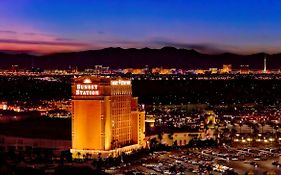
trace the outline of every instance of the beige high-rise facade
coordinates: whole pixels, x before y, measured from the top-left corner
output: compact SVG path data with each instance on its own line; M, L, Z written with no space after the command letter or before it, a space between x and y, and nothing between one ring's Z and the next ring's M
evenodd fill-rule
M94 157L100 153L105 157L110 155L115 156L119 155L122 152L129 152L133 150L138 149L143 145L145 128L144 121L145 123L145 112L140 108L138 106L137 98L132 97L132 86L130 80L119 78L113 78L93 76L88 76L86 77L81 77L73 79L72 90L72 147L71 152L73 153L73 157L78 158L82 158L86 156Z

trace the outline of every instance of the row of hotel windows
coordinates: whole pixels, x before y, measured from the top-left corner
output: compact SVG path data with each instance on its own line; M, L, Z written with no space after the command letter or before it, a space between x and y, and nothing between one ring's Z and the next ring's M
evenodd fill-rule
M131 134L129 133L125 133L123 134L117 134L113 135L113 138L116 140L120 141L125 140L129 140L131 138Z
M111 97L112 104L113 103L120 103L129 102L130 103L132 98L129 96L115 96Z
M117 90L112 89L111 94L112 95L132 95L132 91L129 89L115 89Z
M112 103L111 107L114 108L129 108L130 109L131 108L131 104L129 100L128 102L114 103Z
M132 133L131 132L131 127L124 127L120 128L116 128L112 130L113 135L128 134Z
M115 129L130 128L131 128L131 122L127 121L129 122L122 122L118 121L120 122L113 122L112 124L112 128Z
M130 120L131 118L131 114L129 113L124 113L118 112L116 113L112 113L112 120L118 120L116 121L125 120Z
M112 103L112 106L119 105L123 105L121 104L126 105L127 105L131 104L131 100L127 98L127 99L118 98L116 99L111 99Z
M116 110L113 109L112 111L112 115L121 115L122 113L122 116L126 115L130 116L127 114L130 114L131 110L127 108L122 108L124 109L114 109Z
M115 141L119 144L122 144L122 142L126 142L130 140L131 140L131 134L123 134L121 135L115 135L113 136L113 140L117 140Z
M114 122L113 128L119 129L122 128L127 128L131 127L131 122L127 120L125 121Z

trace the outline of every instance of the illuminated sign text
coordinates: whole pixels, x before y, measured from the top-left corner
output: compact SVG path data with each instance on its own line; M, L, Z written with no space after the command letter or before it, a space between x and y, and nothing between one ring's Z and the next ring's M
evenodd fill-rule
M77 83L76 88L75 94L77 95L90 96L100 95L100 93L98 89L98 85L92 84L78 84Z
M131 85L131 81L127 80L113 80L115 81L111 81L111 85Z

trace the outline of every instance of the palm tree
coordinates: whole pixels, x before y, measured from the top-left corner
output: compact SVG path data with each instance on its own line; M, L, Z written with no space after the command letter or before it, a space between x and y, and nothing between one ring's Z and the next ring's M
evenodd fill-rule
M158 134L158 138L160 142L160 145L162 143L163 135L163 133L161 132L159 133Z
M240 135L241 133L241 129L243 125L244 124L240 121L239 125L240 129Z
M230 134L232 138L237 134L237 131L234 127L233 129L232 127L231 132Z
M225 136L230 134L230 132L229 128L226 128L222 130L222 136L225 137Z
M262 131L262 135L264 133L264 129L263 131L265 124L264 120L262 123L261 121Z
M150 148L156 149L154 148L156 148L158 143L156 139L157 138L152 138L150 141L150 146L149 144Z
M259 128L258 130L259 126L260 125L256 124L252 126L253 128L253 133L251 133L255 136L259 134Z
M272 133L274 133L275 127L276 125L277 124L271 121L269 121L268 124L272 129Z
M169 139L173 139L173 133L171 133L168 135Z
M273 127L275 132L274 131L275 134L275 138L277 138L277 132L279 128L279 126L277 124Z
M96 168L97 172L101 172L102 171L103 161L101 157L101 153L99 153L98 156L97 165L96 163Z
M176 166L177 165L172 165L174 166L170 167L169 172L173 174L176 174L177 173Z
M87 153L86 153L85 157L87 161L88 160L91 158L91 154Z
M78 159L80 159L81 153L79 152L77 153Z
M186 168L184 166L180 166L178 170L181 174L185 172Z

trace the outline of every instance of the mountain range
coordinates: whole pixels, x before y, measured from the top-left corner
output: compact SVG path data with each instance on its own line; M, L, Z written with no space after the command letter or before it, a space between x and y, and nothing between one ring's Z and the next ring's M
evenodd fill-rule
M92 68L96 65L108 66L111 68L141 68L146 66L153 67L178 68L191 69L217 67L221 68L223 64L232 64L232 68L238 68L242 65L249 65L250 68L259 69L263 68L264 59L265 55L267 59L267 67L270 69L277 69L281 68L281 54L272 54L260 53L248 55L243 55L230 53L216 54L206 54L200 53L195 50L179 49L172 47L164 47L160 49L155 49L145 48L139 49L131 48L127 49L119 48L106 48L98 50L92 50L76 52L60 53L45 55L33 55L29 54L0 52L0 69L5 69L10 68L13 64L19 65L19 68L24 68L28 69L34 66L43 69L66 69L70 67L78 67L79 69Z

